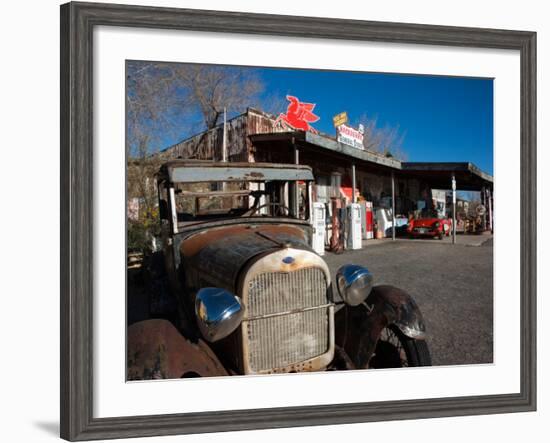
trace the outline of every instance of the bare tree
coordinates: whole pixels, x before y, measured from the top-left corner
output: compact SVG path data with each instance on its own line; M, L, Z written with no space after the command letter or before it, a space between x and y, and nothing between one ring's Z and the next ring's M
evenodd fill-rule
M162 145L164 139L171 136L176 137L183 131L178 124L177 114L186 112L180 100L177 100L177 88L170 70L166 68L164 64L157 63L129 62L127 66L126 114L127 134L126 144L128 157L141 157L159 149Z
M191 132L197 132L214 127L218 124L225 107L229 113L238 113L243 111L251 101L257 99L262 89L262 84L252 70L240 68L220 66L151 62L129 62L127 66L126 117L127 132L126 145L127 155L128 197L138 197L140 203L139 218L135 223L129 224L129 231L136 234L131 238L147 239L155 228L157 219L156 196L153 176L158 169L158 160L151 154L181 139Z
M186 134L212 128L218 124L225 108L228 113L235 114L244 111L251 102L257 100L263 88L263 84L252 69L245 68L209 65L149 62L129 62L127 72L127 149L130 156L137 154L145 139L147 154L156 151L173 141L182 138Z
M263 97L254 102L252 106L260 109L267 113L272 115L276 117L281 113L285 113L289 104L289 100L285 97L290 93L283 94L278 91L274 91L264 95Z
M364 127L364 134L363 145L365 149L374 152L390 157L394 157L400 160L406 160L407 156L403 149L403 145L405 134L401 132L399 126L394 127L387 125L383 127L378 127L377 117L370 118L365 114L362 114L357 121L357 124L362 124Z
M210 129L217 125L225 109L230 113L242 112L259 94L263 88L263 84L255 74L248 68L202 65L176 65L173 71L176 81L183 90L183 102L184 106L200 110L205 128Z

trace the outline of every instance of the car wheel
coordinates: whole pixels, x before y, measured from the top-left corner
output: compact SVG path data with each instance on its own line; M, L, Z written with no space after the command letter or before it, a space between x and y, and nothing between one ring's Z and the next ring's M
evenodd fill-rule
M418 340L406 337L395 325L391 325L383 329L376 346L375 352L369 363L369 368L389 368L408 367L431 366L431 358L427 344L424 340Z

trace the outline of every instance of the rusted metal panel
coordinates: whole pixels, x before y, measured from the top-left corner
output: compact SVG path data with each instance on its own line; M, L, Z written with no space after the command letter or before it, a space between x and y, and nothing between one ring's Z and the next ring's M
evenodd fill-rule
M202 340L194 343L182 336L179 332L168 320L155 319L135 323L128 328L127 352L127 380L174 379L172 378L192 377L223 376L230 375L224 368L212 351Z
M284 245L290 245L301 248L308 248L308 239L304 230L299 227L287 225L236 225L205 230L182 241L180 252L185 264L186 272L186 281L192 291L201 287L203 282L208 282L209 286L215 285L234 292L238 274L246 262L256 255L280 248Z

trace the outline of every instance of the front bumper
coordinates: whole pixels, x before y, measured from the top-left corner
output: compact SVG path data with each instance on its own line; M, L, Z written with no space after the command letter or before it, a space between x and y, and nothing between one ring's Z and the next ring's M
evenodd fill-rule
M439 236L443 234L443 230L435 230L431 228L413 228L410 232L409 230L409 235L410 235L414 237L435 237Z

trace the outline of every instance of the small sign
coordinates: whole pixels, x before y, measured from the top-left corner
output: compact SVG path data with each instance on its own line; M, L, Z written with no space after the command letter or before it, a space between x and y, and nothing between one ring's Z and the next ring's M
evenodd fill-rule
M341 125L337 127L338 136L337 137L338 142L351 146L358 149L364 149L363 142L363 134L359 131L355 129L345 125Z
M345 125L348 121L348 119L347 112L341 112L333 117L333 123L336 128L337 128L342 125Z

